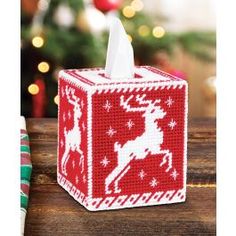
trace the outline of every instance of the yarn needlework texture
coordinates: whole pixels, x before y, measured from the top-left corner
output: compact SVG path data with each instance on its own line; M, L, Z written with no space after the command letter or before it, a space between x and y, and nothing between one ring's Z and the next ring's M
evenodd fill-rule
M70 70L63 72L59 80L59 94L60 100L59 104L58 151L58 183L64 188L80 203L90 210L99 210L116 209L128 207L165 204L185 201L186 193L187 143L187 83L154 68L146 67L139 67L136 71L137 77L132 81L112 81L103 76L103 71L99 69Z

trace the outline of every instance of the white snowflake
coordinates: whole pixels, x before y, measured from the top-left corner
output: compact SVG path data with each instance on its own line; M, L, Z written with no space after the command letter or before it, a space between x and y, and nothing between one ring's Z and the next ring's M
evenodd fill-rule
M84 101L82 99L81 101L81 106L82 110L84 106Z
M110 162L105 155L104 159L100 162L104 168L105 167L110 163L108 162Z
M83 183L86 183L86 178L84 174L83 177Z
M170 96L165 102L169 108L170 106L171 108L171 106L174 102L172 98Z
M174 170L171 174L171 176L172 176L174 180L176 180L178 175L179 175L177 171L176 170L175 168Z
M69 110L68 115L68 119L72 118L71 117L71 112Z
M109 137L111 137L116 133L118 132L115 130L110 126L110 127L107 132L106 132Z
M152 179L149 184L150 184L150 186L154 188L155 187L157 186L158 182L156 179L157 178L152 178Z
M76 183L77 185L79 181L79 180L78 176L76 175L75 179Z
M127 126L129 130L134 126L134 122L130 119L129 120L126 124L126 126Z
M65 113L63 113L63 120L65 123L66 118Z
M176 120L175 122L172 118L168 125L168 126L173 130L176 125L177 125Z
M109 112L112 106L110 102L107 100L106 101L106 102L103 107L107 112Z
M146 175L146 174L143 170L143 169L139 172L138 176L139 176L142 181Z
M87 130L86 129L86 126L85 125L83 121L82 126L83 131Z
M60 142L61 147L65 146L64 145L64 143L62 139Z

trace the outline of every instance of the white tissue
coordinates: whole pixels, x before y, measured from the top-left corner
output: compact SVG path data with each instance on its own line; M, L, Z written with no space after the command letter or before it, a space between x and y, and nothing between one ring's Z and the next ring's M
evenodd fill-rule
M132 46L128 38L124 28L121 22L118 18L113 17L110 21L110 32L107 53L105 71L105 75L110 78L113 79L126 79L133 78L134 76L134 55Z

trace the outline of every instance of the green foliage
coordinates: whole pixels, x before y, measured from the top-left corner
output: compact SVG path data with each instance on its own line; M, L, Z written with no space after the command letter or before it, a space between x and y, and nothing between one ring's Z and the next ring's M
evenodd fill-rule
M42 53L49 57L59 65L66 68L77 68L89 66L102 66L104 63L104 54L105 50L104 46L101 41L96 39L91 33L81 33L75 28L68 30L51 27L47 29L47 39L45 45L42 49Z
M21 26L22 50L22 82L21 86L22 92L22 114L26 116L31 116L31 96L27 91L27 87L34 82L34 78L38 74L37 67L39 62L45 60L50 63L50 71L43 75L46 84L47 100L47 107L46 116L57 116L57 105L52 101L57 92L57 84L54 71L59 67L68 68L97 67L103 67L105 64L106 50L108 38L108 31L102 34L96 35L88 31L82 31L76 24L67 28L59 26L54 20L54 15L57 8L61 3L65 3L69 5L75 17L75 22L77 17L84 9L83 0L52 0L43 22L43 36L45 40L45 45L41 48L34 48L31 43L32 35L31 29L32 19L22 11L21 20L22 28ZM148 15L142 12L138 12L133 18L129 19L120 14L120 17L128 34L132 36L133 40L132 42L134 49L136 61L140 64L151 64L153 60L153 56L158 50L163 50L171 54L175 46L179 45L187 52L202 60L211 61L215 61L215 49L216 39L215 32L198 32L172 33L168 32L161 38L155 38L152 34L152 30L154 26L153 21ZM139 36L138 29L141 25L145 25L149 27L150 31L149 35L145 36ZM164 20L160 16L157 20Z
M178 35L178 41L183 48L189 53L204 61L215 61L215 57L216 37L215 32L188 32Z
M135 15L131 20L127 20L121 13L120 17L127 31L134 39L132 43L134 48L135 55L138 60L141 64L147 64L152 62L153 55L156 51L163 50L170 54L171 54L174 48L177 44L181 46L184 50L201 60L208 61L215 61L215 56L216 36L215 32L194 32L172 33L168 32L161 38L156 38L152 35L152 31L147 37L143 37L138 34L138 28L142 25L147 25L151 29L155 26L149 16L144 14L141 12Z

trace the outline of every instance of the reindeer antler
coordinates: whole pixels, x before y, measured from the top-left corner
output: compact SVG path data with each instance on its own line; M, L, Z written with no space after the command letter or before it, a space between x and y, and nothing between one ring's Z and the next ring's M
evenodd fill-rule
M143 96L137 95L136 96L136 101L140 103L139 104L145 105L145 104L149 105L153 104L154 105L158 103L160 103L161 100L159 99L153 100L155 101L149 100L144 100L144 99L146 96L146 94L141 95Z
M120 105L126 110L130 112L145 111L146 109L146 107L132 107L128 104L130 100L134 97L133 95L129 96L126 100L124 100L124 96L122 95L120 98Z
M68 87L66 84L66 88L65 90L68 101L70 103L75 106L77 106L80 99L81 98L78 98L74 95L75 91L75 89L69 88ZM71 95L71 99L70 97Z
M146 105L146 104L149 105L153 102L150 100L144 100L144 99L146 96L146 94L141 95L143 96L137 95L136 96L136 100L139 104Z

